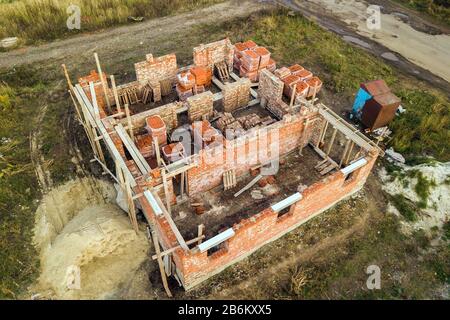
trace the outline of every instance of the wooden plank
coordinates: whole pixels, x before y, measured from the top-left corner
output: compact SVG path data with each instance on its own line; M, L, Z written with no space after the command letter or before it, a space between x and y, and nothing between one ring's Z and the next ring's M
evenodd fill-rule
M98 73L100 77L101 82L105 97L106 104L109 112L112 113L111 105L109 101L109 98L107 92L107 86L102 75L102 71L99 59L97 53L94 53L95 60L97 65Z
M76 85L74 92L81 105L85 107L86 114L88 118L90 123L94 126L98 128L103 139L113 159L119 161L120 165L124 171L128 178L130 182L132 187L136 186L136 183L131 173L123 160L123 159L113 142L108 133L102 122L100 121L97 123L93 117L92 113L93 113L92 106L89 100L80 85Z
M113 92L114 96L116 105L117 112L120 113L122 112L121 109L120 103L119 99L114 75L112 75L110 76Z
M340 168L344 162L345 159L347 155L347 151L348 152L351 141L351 140L347 138L347 141L345 145L344 151L341 158L339 165Z
M147 174L151 172L151 168L136 146L127 133L122 124L118 124L115 128L116 131L123 142L127 148L136 164L142 173L143 174Z
M172 298L172 294L168 286L168 284L163 262L161 257L161 253L159 243L159 241L155 231L152 231L152 237L157 257L159 267L163 285L168 296Z
M198 240L197 245L200 245L201 244L203 239L205 236L203 235L205 226L203 225L205 224L202 224L198 225L198 238L197 236Z
M234 194L234 197L237 197L244 192L249 189L255 184L264 176L261 175L259 175L256 177L249 183L243 188L241 190Z
M125 111L127 119L128 125L128 130L132 139L133 141L134 139L134 135L132 122L130 114L130 111L128 105L129 104L125 104Z
M322 175L324 175L328 173L334 169L336 168L333 164L329 164L329 166L328 166L319 173Z
M330 139L329 145L326 152L326 154L328 157L330 153L336 137L337 132L337 128L334 128L334 130L332 134L331 141Z
M163 211L163 215L166 220L174 233L175 237L176 237L178 242L181 247L182 248L187 251L189 249L184 239L178 229L171 216L168 212L166 208L163 204L159 196L152 191L151 191L153 196L162 210Z
M182 246L178 245L174 247L161 252L161 256L169 255L181 247ZM200 244L205 237L205 235L201 235L196 238L190 240L185 243L188 245L190 245L196 242L200 242ZM152 256L152 260L156 260L157 259L157 255L156 254Z
M166 173L165 169L161 169L162 178L163 182L164 191L166 199L167 211L168 209L169 214L171 214L171 207L169 193L167 181Z

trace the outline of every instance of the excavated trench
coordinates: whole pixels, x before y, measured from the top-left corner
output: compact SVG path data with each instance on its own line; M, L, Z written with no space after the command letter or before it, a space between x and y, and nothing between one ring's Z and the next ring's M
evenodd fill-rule
M116 195L115 187L107 182L90 178L76 179L52 190L45 195L36 213L35 218L34 242L40 253L40 264L41 272L38 280L29 290L33 298L70 299L103 299L114 296L121 286L130 281L146 259L149 245L144 232L136 234L131 227L126 213L121 210L114 202Z

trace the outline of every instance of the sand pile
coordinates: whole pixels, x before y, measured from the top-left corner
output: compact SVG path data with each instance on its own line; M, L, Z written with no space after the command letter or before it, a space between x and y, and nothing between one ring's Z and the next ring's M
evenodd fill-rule
M73 181L50 192L43 200L36 214L35 243L40 248L41 274L37 284L31 288L32 295L37 293L44 298L69 299L101 299L112 297L120 288L121 284L128 282L147 257L148 242L143 232L137 234L132 230L127 215L116 205L112 203L115 196L114 186L104 182L85 179Z

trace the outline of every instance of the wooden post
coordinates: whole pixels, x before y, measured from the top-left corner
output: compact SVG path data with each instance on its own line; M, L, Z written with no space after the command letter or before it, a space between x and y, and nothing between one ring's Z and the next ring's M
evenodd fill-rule
M307 131L309 124L309 119L306 119L305 122L304 126L303 133L304 138L302 140L302 144L300 146L299 154L302 155L302 151L304 147L305 142L305 140L307 144L307 138L306 134L307 136Z
M334 130L328 147L326 154L326 156L330 156L329 155L331 151L332 145L333 147L334 142L337 132L337 128L334 128Z
M327 127L328 129L328 123L329 125L328 121L325 120L325 122L321 130L321 131L318 142L317 141L316 147L319 148L320 148L320 144L324 142L323 141L326 135Z
M97 52L96 54L95 52L94 55L96 62L98 71L103 89L105 97L106 104L108 108L108 110L112 115L112 111L108 96L107 91L107 87L104 77L103 79L103 75Z
M129 212L130 219L134 229L137 234L139 230L138 222L137 224L136 210L134 204L134 202L131 188L128 180L125 176L125 184L127 200Z
M125 110L128 123L128 128L131 139L134 141L134 135L132 122L131 118L128 104L125 104Z
M73 86L71 81L65 64L62 64L63 71L70 90L73 91Z
M350 148L348 152L345 160L344 161L344 165L347 165L349 163L351 155L352 152L355 144L353 141L351 141Z
M159 145L158 141L156 137L153 137L153 139L155 150L157 161L158 166L161 165L161 158L160 154Z
M168 296L168 297L172 297L172 294L169 288L165 271L164 264L161 257L161 252L159 244L159 241L155 231L152 231L152 237L157 257L159 267L162 280L164 288Z
M314 89L312 100L312 104L313 106L315 101L317 90L317 89L315 86Z
M71 90L68 90L69 94L71 98L77 114L78 115L78 119L83 125L84 127L84 122L85 120L86 119L82 118L80 110L78 107L78 104L76 103L75 98L74 98Z
M164 168L161 169L163 184L166 200L167 209L169 213L170 215L171 213L171 207L169 193L167 182L167 180L166 173Z
M115 100L117 111L118 113L122 113L119 99L114 75L110 75L111 83Z
M201 224L199 225L198 226L198 237L199 239L197 244L200 245L202 242L202 238L205 226L203 225L205 224Z
M347 140L347 141L345 145L344 151L339 164L339 167L341 167L344 162L347 155L347 151L348 152L351 141L348 137Z
M290 108L292 108L296 95L296 92L297 84L294 84L294 85L291 97L290 104Z
M181 173L180 190L181 195L182 199L184 197L184 193L185 179L185 172L183 172Z

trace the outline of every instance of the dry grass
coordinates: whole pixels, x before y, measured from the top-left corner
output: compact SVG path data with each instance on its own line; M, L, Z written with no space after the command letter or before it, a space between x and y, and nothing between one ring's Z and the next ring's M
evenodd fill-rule
M24 42L28 44L40 41L47 41L67 36L76 33L96 30L129 22L129 17L138 17L151 18L164 16L220 2L220 0L23 0L0 4L0 38L14 36L18 37ZM81 30L69 30L65 24L69 16L67 9L70 4L78 5L81 10Z

